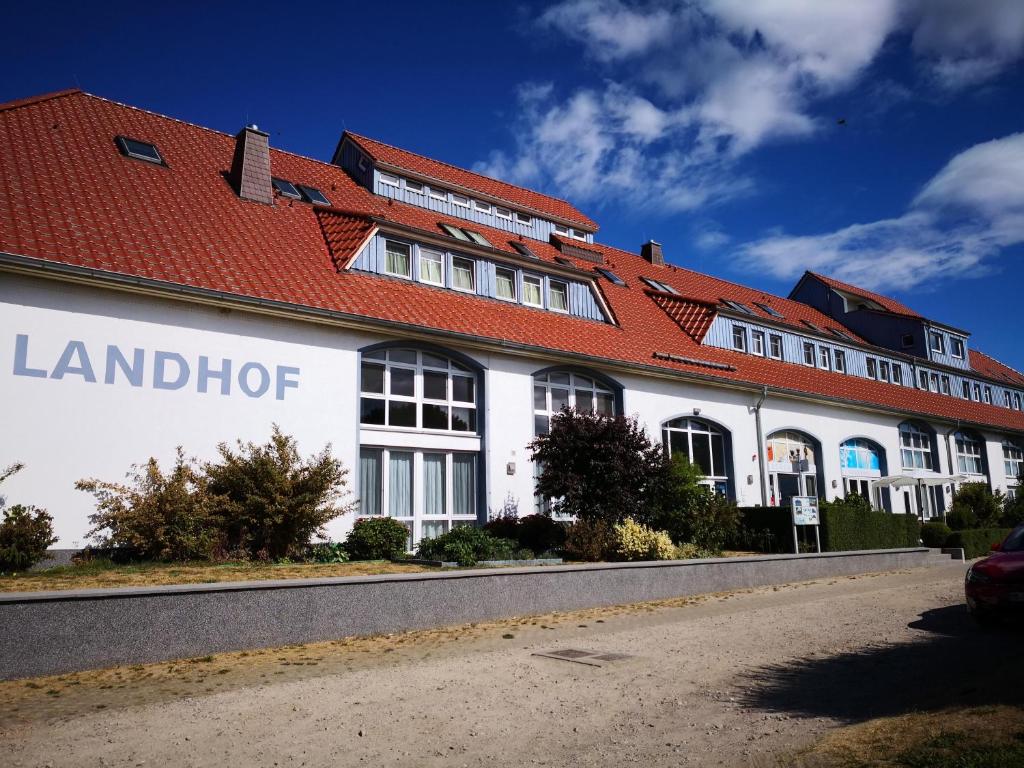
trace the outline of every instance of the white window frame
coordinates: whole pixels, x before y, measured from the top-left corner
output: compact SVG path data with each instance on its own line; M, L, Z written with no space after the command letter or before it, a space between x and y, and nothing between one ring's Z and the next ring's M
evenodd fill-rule
M897 362L892 362L892 383L903 387L903 378L902 365Z
M837 349L838 350L834 350L834 371L846 374L846 364L845 351Z
M950 376L943 374L940 378L940 389L942 394L949 396L952 394L951 381Z
M494 214L497 218L511 221L513 218L513 214L512 210L501 206L494 206Z
M992 390L989 385L985 385L983 391L983 401L987 404L992 404Z
M875 358L869 357L866 360L866 369L867 377L874 380L878 380L879 373L878 370L878 362Z
M888 360L879 360L878 369L879 380L889 384L891 380L891 366Z
M818 367L824 370L832 370L832 358L831 349L826 346L818 346Z
M810 367L817 367L817 352L814 344L810 342L803 342L803 365Z
M405 186L406 190L415 194L423 194L426 186L422 183L405 179Z
M516 212L515 215L515 220L517 224L528 227L534 227L534 217L530 215L522 213Z
M747 332L745 327L740 325L732 325L732 349L736 351L747 352Z
M1002 443L1005 477L1009 480L1013 480L1019 483L1024 479L1024 450L1021 446L1009 439L1004 439Z
M445 283L445 256L444 252L429 248L421 247L418 248L419 252L419 280L423 283L437 286L444 287ZM424 261L436 262L439 273L439 279L435 281L425 278ZM436 259L432 258L428 258L428 254L431 256L436 256Z
M401 177L393 174L381 171L379 173L379 178L381 183L388 186L400 187L401 183Z
M395 240L385 240L383 273L390 276L406 279L412 279L413 248L410 244ZM388 269L388 248L392 245L397 245L406 250L408 273L393 272Z
M556 223L553 226L553 231L557 234L563 236L570 236L570 228L564 225Z
M662 426L663 447L668 455L672 456L671 438L673 434L686 436L687 460L692 462L695 455L693 442L695 435L707 435L711 474L706 475L702 478L701 485L709 486L713 491L716 487L725 486L727 496L730 477L731 458L724 429L700 418L681 417L665 422ZM714 442L717 438L719 442L721 466L716 462Z
M506 267L496 266L495 271L495 298L513 303L518 303L519 299L518 282L518 275L517 270ZM498 283L498 273L505 272L509 273L511 277L512 297L504 297L499 295L497 287Z
M524 273L522 277L522 303L527 306L543 308L544 304L544 282L542 277L535 275L526 274ZM527 298L528 295L527 286L536 287L536 301L532 301Z
M765 356L765 332L757 330L751 330L751 353L760 356Z
M982 389L979 383L975 382L972 387L973 395L974 395L973 400L977 402L982 402Z
M934 372L929 372L929 384L928 391L935 393L940 393L940 382L939 373L932 371Z
M960 359L964 359L965 355L965 346L963 340L955 337L950 337L950 353L953 358Z
M456 206L469 208L471 204L471 201L469 197L455 193L451 193L451 203Z
M924 370L918 370L918 380L917 382L918 388L924 391L928 391L928 371Z
M937 354L945 354L945 343L944 336L939 332L933 330L929 332L929 347L931 351Z
M446 202L449 200L449 191L431 186L429 188L429 197Z
M904 423L899 426L901 454L901 465L904 470L922 469L933 470L933 461L931 439L931 434L923 430L914 423ZM908 464L907 458L908 454L912 458ZM919 455L920 463L916 460Z
M476 272L476 261L467 257L452 255L451 282L451 286L453 290L461 292L475 294L477 293ZM460 287L455 284L456 262L462 262L469 265L469 271L471 282L471 288Z
M773 359L782 360L784 356L784 352L783 337L779 334L769 334L768 343L768 356ZM777 355L774 350L777 344L778 352Z
M474 209L483 213L488 213L488 214L492 212L492 207L490 203L481 201L474 200L473 205Z
M569 296L569 284L564 281L549 279L548 284L549 295L548 308L552 311L567 314L570 312ZM560 292L564 295L565 301L565 309L556 307L552 298L556 292L556 286L561 286L563 290Z
M977 476L984 475L984 443L968 434L958 431L953 434L958 471L962 473Z
M587 238L587 233L574 228L570 230L571 238L586 242Z

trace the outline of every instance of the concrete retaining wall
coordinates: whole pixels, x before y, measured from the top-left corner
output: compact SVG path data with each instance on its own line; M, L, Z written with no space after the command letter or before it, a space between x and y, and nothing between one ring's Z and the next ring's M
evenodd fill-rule
M136 663L152 662L230 651L459 624L484 620L644 601L849 574L920 566L930 563L929 550L923 548L802 555L772 555L704 560L511 568L339 578L0 594L0 680Z

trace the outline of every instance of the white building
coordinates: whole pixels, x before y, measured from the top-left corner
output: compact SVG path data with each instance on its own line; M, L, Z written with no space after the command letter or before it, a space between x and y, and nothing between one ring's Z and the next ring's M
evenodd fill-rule
M28 467L4 486L9 499L47 508L54 516L61 547L83 546L94 499L73 488L79 478L117 479L152 455L167 464L179 444L190 454L209 458L220 441L265 439L276 422L310 454L329 442L347 467L364 514L389 514L409 524L414 539L482 519L515 499L521 515L535 510L534 479L527 444L563 404L637 416L655 438L701 465L711 485L744 505L780 503L797 493L831 498L857 490L883 509L933 516L945 510L956 482L981 481L1012 494L1022 466L1024 376L969 347L967 333L927 319L891 299L808 272L786 299L667 264L656 242L633 253L597 243L595 223L567 203L347 133L329 164L269 149L266 135L251 127L234 137L71 90L0 106L0 396L7 405L0 466L22 460ZM335 521L330 534L340 539L352 518Z

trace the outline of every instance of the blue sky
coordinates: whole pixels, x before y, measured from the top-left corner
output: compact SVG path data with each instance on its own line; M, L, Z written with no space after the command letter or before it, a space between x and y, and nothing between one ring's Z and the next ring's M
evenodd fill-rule
M6 15L0 38L6 66L0 74L0 100L73 87L229 132L253 121L270 132L273 145L327 160L344 128L570 199L601 223L600 241L635 250L647 237L660 240L670 261L785 295L807 267L895 295L923 314L973 332L973 345L1024 370L1015 312L1024 288L1024 65L1024 4L1018 0L860 0L850 3L792 0L626 3L613 0L571 0L559 3L397 3L211 4L23 3Z

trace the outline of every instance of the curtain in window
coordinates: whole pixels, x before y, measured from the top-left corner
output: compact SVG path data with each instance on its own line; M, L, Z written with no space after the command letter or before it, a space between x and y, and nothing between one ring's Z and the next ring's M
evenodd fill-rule
M474 290L474 279L473 270L475 266L473 262L469 262L459 259L454 259L452 267L452 283L454 288L470 291Z
M421 540L437 538L446 532L447 526L447 521L424 521L421 526Z
M445 514L445 454L423 454L423 476L424 514L428 516L440 516Z
M453 454L453 515L476 515L475 502L476 456L471 454Z
M386 243L385 266L385 270L390 273L404 275L408 276L410 274L409 255L409 249L406 245L389 241Z
M413 513L412 493L413 479L413 453L391 451L390 455L389 468L389 507L388 514L392 517L411 517Z
M371 516L381 514L382 464L382 451L378 449L362 449L360 453L360 515Z
M499 270L496 274L496 293L497 297L507 299L515 299L514 273L510 273Z
M442 257L440 253L425 250L421 250L420 269L420 279L424 281L439 284L442 282Z

